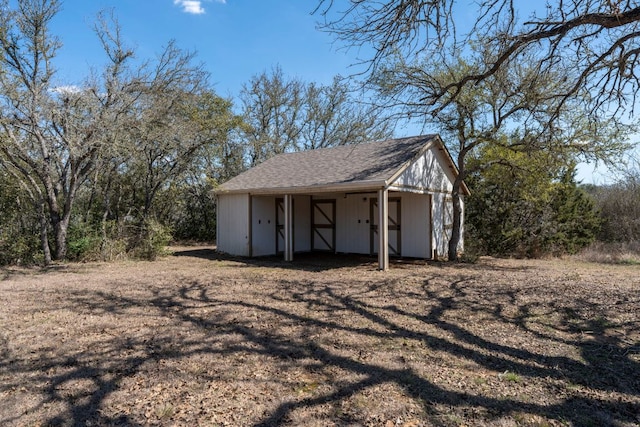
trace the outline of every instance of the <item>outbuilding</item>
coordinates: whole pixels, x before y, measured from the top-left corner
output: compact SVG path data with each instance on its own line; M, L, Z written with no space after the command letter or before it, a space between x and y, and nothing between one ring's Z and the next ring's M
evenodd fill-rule
M292 261L295 253L316 251L378 255L380 270L387 270L390 256L432 259L446 254L452 226L452 187L458 171L439 135L424 135L277 155L222 184L217 190L217 247L220 252L251 257L282 254L285 260ZM470 194L464 183L460 191L464 195ZM464 250L462 239L458 251Z

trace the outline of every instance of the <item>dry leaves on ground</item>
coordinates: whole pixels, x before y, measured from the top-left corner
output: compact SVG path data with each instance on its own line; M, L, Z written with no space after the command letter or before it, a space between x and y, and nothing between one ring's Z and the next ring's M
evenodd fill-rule
M501 426L640 425L640 276L638 267L588 264L570 260L533 261L482 259L476 264L448 264L398 261L384 274L370 258L303 256L290 265L277 259L243 260L219 256L210 248L176 248L176 254L154 262L99 264L73 264L45 271L13 268L0 271L0 425L156 425L455 426L497 425Z

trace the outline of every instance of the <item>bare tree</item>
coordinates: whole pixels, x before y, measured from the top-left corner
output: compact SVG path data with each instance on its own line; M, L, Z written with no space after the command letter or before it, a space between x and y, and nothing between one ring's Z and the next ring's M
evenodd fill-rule
M378 140L389 137L392 133L390 125L377 106L363 103L354 99L352 91L341 77L336 76L331 85L319 85L313 83L306 85L304 95L304 112L301 137L297 149L313 149Z
M568 163L579 156L605 160L624 151L627 147L623 140L630 128L608 117L597 120L589 120L579 100L562 101L548 96L562 79L557 73L551 70L544 73L530 65L530 61L503 67L499 71L477 84L463 87L458 95L440 109L437 115L426 114L422 100L440 92L442 88L483 66L484 61L470 62L461 56L455 57L448 63L430 60L408 64L398 55L379 66L373 79L383 97L396 108L397 114L423 117L424 124L435 129L443 135L455 157L459 173L453 184L453 227L448 250L449 260L456 260L461 232L462 211L460 192L463 181L467 175L467 156L485 145L502 145L506 149L533 152L545 151L549 156L565 158ZM487 54L486 46L477 46L480 57Z
M392 110L397 119L414 119L447 135L458 144L454 148L460 173L454 185L454 228L449 245L449 259L456 259L460 220L459 186L466 173L465 156L479 145L496 142L501 132L517 132L517 138L509 138L530 150L546 150L551 154L606 160L613 154L620 154L627 146L621 141L630 129L620 123L618 113L628 106L632 112L639 83L633 72L638 51L635 45L638 36L640 13L635 2L614 5L607 1L581 0L548 4L544 8L532 9L527 20L519 21L520 8L526 4L511 0L483 1L477 2L476 21L465 33L457 34L455 16L461 6L453 0L414 0L371 2L349 0L347 10L336 11L332 0L321 0L317 9L325 18L324 28L351 47L368 47L363 51L372 53L361 61L366 67L362 74L364 85L384 95L378 102Z
M550 96L558 98L561 103L581 93L590 92L591 110L627 109L633 111L640 84L635 70L640 56L638 41L640 37L640 5L637 1L579 0L533 5L529 2L509 0L482 0L476 3L476 20L469 30L457 26L463 30L459 35L456 31L456 13L463 13L467 5L451 0L413 0L370 2L362 0L349 0L346 10L336 10L333 0L320 0L316 12L325 17L324 27L349 46L372 48L372 54L361 61L369 66L368 71L375 73L379 65L398 52L404 57L431 57L446 61L453 51L463 51L476 42L486 44L491 55L481 68L466 73L423 100L432 112L436 112L461 93L463 87L480 82L526 57L532 67L543 73L553 70L562 70L564 81Z
M160 56L155 64L142 70L135 108L135 117L130 121L129 138L130 142L128 166L138 171L138 188L143 192L143 203L141 207L140 217L144 219L148 218L156 193L173 178L185 170L204 144L210 141L204 135L199 133L199 128L191 119L192 114L196 114L198 98L206 87L206 74L199 65L192 65L193 53L186 53L177 48L174 43L170 43Z
M49 32L49 24L59 9L58 0L25 0L18 3L17 10L11 10L4 1L0 18L0 65L0 162L18 181L40 214L42 243L46 262L65 258L67 250L67 233L78 190L88 180L99 180L99 171L113 171L119 169L131 152L143 152L154 174L145 187L148 191L143 208L146 212L155 192L165 178L176 170L198 149L197 128L186 125L185 120L191 113L188 106L205 84L206 76L201 67L192 65L193 55L179 50L171 42L156 61L135 63L133 51L122 44L118 23L104 16L99 17L95 29L109 61L101 74L93 76L81 87L56 85L52 62L60 43ZM54 253L49 255L48 230L54 231ZM105 210L109 209L107 200Z
M244 116L248 129L246 133L249 144L250 164L254 165L273 155L288 151L324 148L338 145L351 144L387 138L392 134L390 125L377 106L364 104L355 100L351 89L340 77L335 77L330 85L303 82L298 79L288 79L279 68L275 68L271 74L264 73L253 78L250 84L245 86L241 95L241 99L244 105Z
M249 83L244 85L240 95L240 99L244 108L244 119L247 124L246 134L248 145L250 166L254 166L275 154L279 154L295 148L301 132L299 124L302 113L303 82L298 79L287 79L280 68L276 66L269 75L266 71L253 77Z
M54 87L54 70L51 62L60 44L48 31L48 25L60 7L56 0L18 2L18 10L10 10L6 1L2 6L0 28L5 29L0 38L0 51L3 71L0 75L0 126L3 132L3 137L0 143L0 159L29 195L42 217L42 245L46 261L64 258L66 253L66 235L76 191L92 170L100 145L99 131L96 125L101 107L99 100L89 92ZM52 227L55 243L53 257L49 253L46 223Z

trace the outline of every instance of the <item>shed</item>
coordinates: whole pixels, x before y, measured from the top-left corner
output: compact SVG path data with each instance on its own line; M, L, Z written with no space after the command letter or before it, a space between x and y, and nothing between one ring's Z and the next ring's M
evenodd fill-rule
M447 247L452 227L452 186L458 171L439 135L418 136L277 155L222 184L217 190L217 247L220 252L249 257L282 254L285 260L292 261L295 253L316 251L378 255L380 269L387 270L390 256L431 259L447 253ZM467 187L463 184L461 194L469 195ZM462 240L458 251L464 250Z

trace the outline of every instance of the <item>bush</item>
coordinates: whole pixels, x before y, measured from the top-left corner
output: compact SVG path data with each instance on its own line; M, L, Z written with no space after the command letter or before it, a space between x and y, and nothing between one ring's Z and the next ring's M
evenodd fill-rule
M171 241L172 236L169 228L154 220L143 221L142 224L136 225L129 220L120 222L110 221L99 224L75 223L69 227L67 243L67 256L70 261L109 261L129 258L151 260L164 253L166 245Z
M595 187L591 189L602 219L602 227L597 240L608 242L628 243L640 240L640 168L637 172L628 174L626 178L614 184L605 186Z
M129 241L128 251L134 258L148 260L155 260L160 255L164 254L166 247L172 239L172 235L170 229L159 222L155 220L146 220L139 226L133 228L133 233Z
M74 223L69 226L67 238L67 259L74 261L93 261L102 259L101 252L101 238L96 226L85 223Z
M466 198L466 249L477 255L528 257L534 258L552 255L573 254L594 241L600 222L593 202L583 190L576 185L571 167L558 177L540 172L536 175L524 169L510 169L498 164L468 179L472 195Z
M39 235L23 234L7 236L2 237L0 229L0 265L37 265L42 264L44 260L42 254Z

